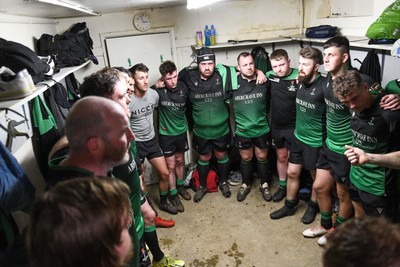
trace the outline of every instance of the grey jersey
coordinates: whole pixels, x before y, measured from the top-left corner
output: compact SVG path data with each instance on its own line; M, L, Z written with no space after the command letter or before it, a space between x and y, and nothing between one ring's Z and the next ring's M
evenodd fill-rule
M147 141L151 140L155 135L154 127L153 122L153 116L154 110L158 105L159 100L159 96L154 89L149 88L144 97L142 98L137 97L133 94L131 95L132 101L130 104L130 108L131 116L130 120L131 128L135 136L135 140L140 142Z

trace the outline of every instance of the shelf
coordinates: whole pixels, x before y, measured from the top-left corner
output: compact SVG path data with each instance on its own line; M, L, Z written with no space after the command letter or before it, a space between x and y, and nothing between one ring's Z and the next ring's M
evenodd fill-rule
M0 101L0 109L8 108L9 109L14 109L18 107L23 105L37 96L41 94L56 83L63 79L71 73L72 73L82 68L90 63L92 61L86 61L86 62L78 66L69 67L60 69L61 70L57 73L53 75L52 80L45 80L36 84L36 89L33 93L28 96L24 98L20 99L5 101ZM0 111L0 116L4 116L3 115L5 111L3 110L4 111Z
M367 37L361 36L345 36L349 39L349 43L351 47L370 49L374 49L386 51L391 51L392 45L390 44L368 44L369 40ZM331 38L309 38L304 35L294 35L289 37L293 40L294 40L313 43L324 43Z
M208 47L212 49L232 48L250 46L255 46L267 44L272 44L292 41L292 39L287 37L275 37L277 38L273 38L261 39L254 42L251 41L247 42L239 42L239 41L236 43L232 42L218 43L217 45L209 46ZM193 49L197 50L203 47L196 46L192 46Z

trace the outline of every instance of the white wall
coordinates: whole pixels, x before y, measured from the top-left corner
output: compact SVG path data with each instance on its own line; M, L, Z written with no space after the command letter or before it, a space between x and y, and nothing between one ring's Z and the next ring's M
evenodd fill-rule
M248 1L223 2L215 4L211 8L207 7L196 10L187 10L185 6L165 8L147 9L146 11L152 20L152 29L168 27L173 27L175 31L175 41L177 52L177 64L178 68L182 68L188 65L191 61L192 50L190 46L195 44L195 32L203 29L206 24L214 24L217 30L217 42L225 42L230 39L258 39L275 36L282 34L298 33L300 8L299 1L293 0L276 1L272 0L252 0ZM99 17L85 17L79 21L86 21L92 37L94 41L95 53L99 60L103 63L104 49L104 44L101 43L100 34L111 32L135 31L132 22L133 16L138 12L124 12L120 13L106 14ZM62 32L78 21L76 19L62 19L57 26L57 31ZM232 58L229 54L228 60L231 64L235 64L236 54ZM227 58L217 55L217 60ZM219 63L229 63L225 61Z
M368 28L379 16L385 8L394 2L394 0L373 0L373 15L371 16L354 17L332 18L328 18L330 9L329 8L329 0L304 0L304 27L307 27L327 24L339 27L341 34L345 35L360 36L364 36Z
M31 17L15 16L0 14L0 37L11 41L18 42L25 45L35 51L36 42L35 38L38 40L43 33L54 34L56 33L56 22L51 19L43 19Z
M314 26L326 24L336 26L339 28L342 35L353 36L365 36L368 28L382 13L384 9L394 2L394 0L373 0L373 13L371 16L351 17L334 18L329 16L329 0L304 0L304 28ZM394 79L400 78L400 75L398 71L398 67L400 63L400 59L391 56L388 51L382 53L380 49L375 50L378 54L381 65L383 69L382 84L383 85ZM353 59L357 58L362 61L365 57L368 51L367 49L363 49L351 48L352 65L357 68L361 65ZM384 59L384 64L382 64L382 59Z

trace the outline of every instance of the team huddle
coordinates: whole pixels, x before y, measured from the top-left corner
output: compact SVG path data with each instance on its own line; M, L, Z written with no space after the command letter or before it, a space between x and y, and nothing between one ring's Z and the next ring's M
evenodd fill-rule
M308 45L299 51L298 68L291 68L287 51L278 48L270 54L272 70L265 73L256 69L254 58L246 51L237 56L237 67L215 64L215 53L205 46L197 51L198 68L178 70L172 61L163 62L159 68L161 79L150 88L148 76L149 69L143 64L137 64L128 70L121 68L105 68L85 78L80 88L81 98L73 107L66 121L64 145L68 150L50 155L48 191L35 209L33 220L45 219L46 205L51 205L57 194L73 195L84 199L77 202L59 198L78 211L68 216L82 224L86 223L73 217L88 209L96 209L106 218L104 205L112 205L123 196L129 197L113 216L118 216L118 223L104 220L90 220L91 227L113 229L99 233L103 242L91 240L92 244L101 243L96 251L105 251L96 256L96 266L150 266L149 256L142 253L148 247L153 257L152 266L184 266L185 262L164 254L158 243L155 222L157 214L144 182L145 158L153 166L159 177L159 209L174 214L186 211L180 198L189 201L192 197L184 186L184 154L189 150L188 131L192 132L192 148L198 153L197 168L200 185L192 199L199 204L207 195L207 177L212 167L219 174L218 186L224 198L230 198L232 193L229 185L230 159L229 147L233 145L238 149L240 160L241 185L235 199L242 203L250 192L253 175L256 171L260 181L259 190L263 200L279 202L285 198L283 206L270 214L270 219L277 220L294 214L299 201L300 177L303 169L308 170L313 181L310 200L301 222L311 224L319 211L322 220L319 226L307 229L302 233L306 237L320 237L317 244L324 245L332 232L351 217L382 216L394 221L398 220L399 210L397 177L395 171L371 164L351 165L345 153L353 158L355 146L369 153L385 154L400 149L400 125L399 97L395 95L375 95L369 91L373 79L351 68L348 38L338 36L330 39L323 45L323 52ZM28 249L34 266L51 266L52 257L56 258L58 245L49 250L54 254L42 253L41 248L59 242L70 242L67 237L56 239L57 234L49 235L39 244L33 243L41 223L33 223L28 233ZM271 148L276 150L276 169L280 184L276 192L269 191L272 180L269 161ZM69 266L88 266L93 255L85 253L86 265L81 265L82 257L68 256ZM339 211L334 220L332 215L332 188L339 201ZM85 194L97 196L92 198L105 200L83 205ZM322 64L327 72L326 78L318 71ZM155 109L159 115L157 124L152 120ZM112 179L104 177L114 177L125 182L127 186ZM79 237L74 235L76 247L81 244ZM109 182L93 182L92 179L102 179ZM110 242L109 236L114 234L118 237ZM52 226L55 232L61 227ZM132 238L133 247L126 235Z

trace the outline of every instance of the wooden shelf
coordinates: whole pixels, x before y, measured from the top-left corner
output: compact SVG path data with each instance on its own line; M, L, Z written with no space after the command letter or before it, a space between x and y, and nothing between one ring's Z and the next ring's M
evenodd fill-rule
M72 73L82 68L90 63L92 61L86 61L86 62L78 66L69 67L60 69L59 73L54 74L52 80L47 80L40 82L36 84L36 90L30 95L24 98L20 99L5 101L0 101L0 109L8 108L9 109L14 109L27 103L31 100L37 96L41 94L56 83L63 79L71 73ZM0 116L3 116L5 111L3 110L4 111L0 111Z

